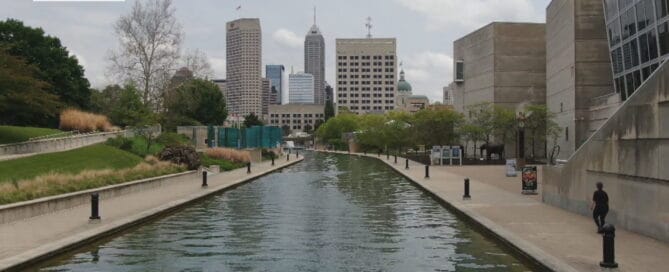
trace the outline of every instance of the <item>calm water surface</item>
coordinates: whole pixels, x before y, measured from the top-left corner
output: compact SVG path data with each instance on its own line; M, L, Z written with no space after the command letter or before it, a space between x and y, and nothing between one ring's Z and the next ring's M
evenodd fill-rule
M169 216L48 262L36 269L43 271L409 271L531 271L524 264L492 241L471 229L433 199L379 161L342 155L308 153L305 161L282 171L197 203Z

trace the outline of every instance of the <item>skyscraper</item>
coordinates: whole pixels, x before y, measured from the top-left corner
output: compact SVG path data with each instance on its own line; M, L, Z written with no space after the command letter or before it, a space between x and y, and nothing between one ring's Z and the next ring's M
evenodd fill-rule
M262 92L261 63L261 29L259 19L242 18L227 23L226 50L227 61L226 68L227 79L226 83L227 95L226 97L228 109L232 115L243 116L253 113L257 115L262 114L262 101L263 96Z
M283 65L266 65L266 78L271 81L270 94L270 104L282 104L282 99L283 91L282 93L283 75L285 69Z
M310 29L305 38L304 49L305 73L313 74L314 80L314 103L319 104L325 104L325 98L325 44L324 39L316 23L315 9L314 11L314 24Z
M262 115L267 115L268 113L268 109L271 101L271 80L266 78L262 78L261 84L262 96L262 104L261 102L262 108Z
M396 72L397 68L396 55L396 38L365 38L361 39L336 39L337 71L337 84L336 84L338 108L347 108L351 111L358 114L373 113L383 113L394 110L396 105L397 87Z
M289 74L289 103L294 104L314 104L315 97L314 96L314 79L313 75L306 73L298 73L294 74Z

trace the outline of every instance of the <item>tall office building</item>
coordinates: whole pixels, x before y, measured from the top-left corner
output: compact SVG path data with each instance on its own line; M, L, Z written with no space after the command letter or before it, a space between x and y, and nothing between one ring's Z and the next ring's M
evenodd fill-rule
M396 38L364 38L360 39L336 39L337 77L336 91L339 110L345 108L357 114L376 113L383 113L394 110L396 105L397 87L396 72L397 68L396 55Z
M263 111L262 99L261 56L261 29L259 19L242 18L227 23L226 52L227 59L226 70L227 75L226 82L227 95L226 97L229 113L238 116L243 116L253 113L260 115Z
M282 65L266 65L266 78L270 80L271 85L270 89L270 104L278 104L278 105L282 104L282 97L283 93L282 91L283 79L283 75L286 68Z
M314 24L310 29L305 38L304 49L305 73L313 74L314 80L314 96L316 104L324 104L325 102L325 46L325 41L316 23L315 10L314 12Z
M669 16L669 0L627 0L623 1L613 0L603 0L605 19L606 23L615 89L620 95L622 100L626 100L658 67L669 54L669 24L666 20Z
M266 78L262 78L261 84L262 96L262 104L261 102L262 108L262 115L266 115L268 114L268 110L271 100L271 80L270 80Z
M289 103L294 104L314 104L315 99L314 94L314 79L313 75L306 73L298 73L294 74L289 74Z

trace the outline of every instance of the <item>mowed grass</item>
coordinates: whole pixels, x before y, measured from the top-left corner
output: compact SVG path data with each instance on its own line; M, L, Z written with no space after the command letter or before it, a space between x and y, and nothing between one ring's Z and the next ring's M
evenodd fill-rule
M111 169L115 170L134 167L140 163L143 159L136 155L104 144L99 144L63 152L45 154L6 161L0 161L0 183L29 179L44 175L51 173L66 173L75 174L85 170L92 170Z
M0 144L5 144L16 143L26 141L31 138L55 134L63 132L55 129L43 128L28 127L6 126L0 126Z

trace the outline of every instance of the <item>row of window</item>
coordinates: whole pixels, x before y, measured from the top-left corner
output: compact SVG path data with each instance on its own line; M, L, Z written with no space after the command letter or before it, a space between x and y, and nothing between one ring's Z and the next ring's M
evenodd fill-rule
M644 81L657 69L659 65L658 63L655 63L629 73L623 76L617 77L614 81L615 86L616 90L620 93L622 100L626 100L629 96L633 94L637 88L639 88Z
M389 55L383 56L379 55L371 56L368 55L364 56L338 56L338 60L348 60L346 59L356 60L360 59L367 60L373 59L374 60L383 60L381 59L390 60L394 60L395 56L393 55Z
M356 106L352 106L351 105L350 110L372 110L372 109L376 111L387 110L393 110L394 108L394 106L384 106L386 107L380 106L372 106L374 107L366 106L359 106L361 107ZM340 110L344 108L342 107L340 107Z
M280 124L278 123L285 124L301 124L303 123L301 119L290 120L286 119L278 120L280 119L271 119L270 122L272 124ZM305 119L304 122L306 124L312 124L317 122L317 120L323 120L321 119Z
M380 97L378 98L385 96L382 94L361 94L354 93L350 94L350 97ZM344 98L348 96L348 94L344 93L338 93L338 96L339 98L344 97ZM394 95L393 93L388 93L384 95L386 96L385 97L391 98L395 96Z
M349 81L351 82L343 81L338 81L338 85L348 85L346 84L353 85L378 85L385 84L381 81L373 81L373 84L372 81ZM385 81L386 86L387 85L392 85L396 83L393 81ZM386 77L389 78L393 78L392 76L390 77Z
M350 103L351 104L383 104L384 102L384 100L344 100L340 99L339 102L339 103L344 104ZM387 104L393 104L396 102L393 100L385 100L386 105Z
M359 90L366 91L370 91L370 87L361 87L363 88L356 87L352 87L351 86L350 91L361 91ZM394 92L394 87L385 87L385 91L390 92ZM349 90L345 87L340 87L339 86L338 91L343 92L345 92ZM376 91L381 91L384 89L380 87L373 87L371 90Z
M338 66L382 66L382 65L389 66L394 66L394 62L384 62L386 63L380 62L372 62L374 63L366 62L361 62L363 63L357 62L349 62L351 63L343 62L338 62Z
M353 68L349 70L352 73L359 73L357 72L370 73L370 72L379 73L384 72L384 69L382 68L376 68L372 69L366 68L359 69L357 68ZM386 67L385 72L389 73L393 73L395 72L394 68L387 68ZM349 71L348 69L344 68L339 68L338 71L340 73L345 73Z
M645 33L640 34L637 38L627 42L621 46L614 48L611 52L612 65L614 74L618 74L628 70L633 69L641 64L644 64L652 61L656 59L661 55L669 54L669 23L665 22L660 24L658 27L659 33L659 38L655 28Z
M319 118L323 118L324 116L324 114L292 114L292 117L295 118L299 118L303 117L308 118L316 117ZM270 114L270 117L273 118L277 118L280 116L283 118L290 118L291 116L291 114Z
M364 78L369 78L380 79L385 77L382 75L373 75L373 76L368 74L366 75L361 75L353 74L355 75L350 75L350 78L354 79L361 78L366 79ZM343 74L338 75L339 80L340 79L345 79L349 78L349 76L345 74ZM395 76L393 75L386 75L385 78L392 78Z

